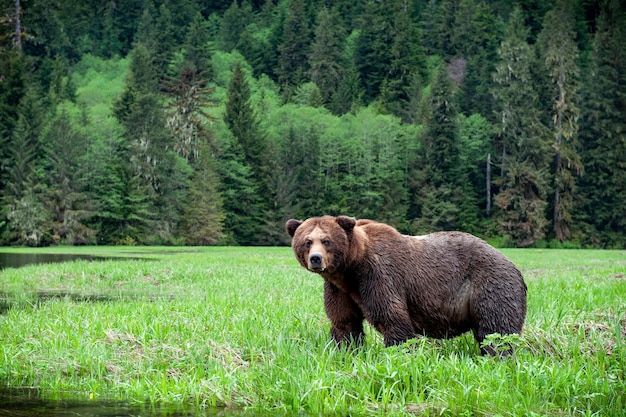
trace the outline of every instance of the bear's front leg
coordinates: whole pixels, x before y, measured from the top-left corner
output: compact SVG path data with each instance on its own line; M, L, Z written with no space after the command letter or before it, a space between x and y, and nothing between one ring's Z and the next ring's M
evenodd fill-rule
M349 344L354 341L357 344L361 344L364 338L363 323L364 317L361 310L348 294L342 291L329 281L325 281L324 288L324 302L326 313L331 322L331 337L339 344Z
M384 340L385 347L388 347L402 344L413 338L416 336L410 323L397 323L387 328L382 332Z
M416 336L414 327L406 306L397 295L378 294L373 297L367 297L364 301L368 321L383 335L384 343L386 347L402 344Z

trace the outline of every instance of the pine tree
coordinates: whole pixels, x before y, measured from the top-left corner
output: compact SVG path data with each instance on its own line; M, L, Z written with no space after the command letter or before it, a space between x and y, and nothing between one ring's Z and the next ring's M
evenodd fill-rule
M239 61L234 68L232 77L228 87L226 108L224 120L233 135L233 141L222 157L222 168L224 207L226 212L225 225L225 233L236 243L244 245L258 244L260 226L263 222L262 216L264 211L262 201L267 201L269 192L267 186L267 147L255 115L250 103L250 88Z
M347 70L347 72L340 82L337 91L333 94L331 102L329 105L330 110L335 114L340 115L350 112L356 112L357 108L363 104L362 102L363 92L360 87L360 77L356 68L353 66Z
M421 233L439 230L454 230L462 227L468 230L475 226L478 220L478 204L471 193L466 193L471 187L467 172L462 169L461 160L460 140L457 123L457 104L452 81L445 65L441 65L435 75L427 102L428 129L421 136L422 147L419 164L421 172L416 174L417 181L414 185L414 207L411 211L419 214L412 227L414 232Z
M390 46L393 42L393 9L381 2L367 2L364 12L359 19L360 31L355 52L354 61L364 88L364 102L368 104L377 98L380 93L382 85L388 74L390 69L392 58Z
M224 119L237 141L245 161L252 169L259 178L263 178L266 172L266 163L265 156L267 147L265 139L261 133L258 121L250 102L251 94L249 84L239 61L234 68L232 77L228 87L228 94Z
M209 139L210 135L206 128L205 122L211 122L215 119L207 113L208 108L215 106L215 100L210 97L215 91L214 87L207 87L208 82L204 73L198 72L192 63L184 65L177 78L167 76L163 83L163 89L173 100L168 104L166 125L170 130L174 140L174 149L178 155L191 162L198 158L200 146Z
M407 122L415 115L411 113L410 103L412 98L410 89L416 82L420 83L427 77L426 58L422 45L422 37L418 25L413 23L411 7L404 1L400 1L395 6L395 12L393 16L393 42L391 46L391 53L388 73L384 82L384 95L381 87L381 99L387 102L386 108L393 114Z
M212 72L211 57L212 52L211 48L209 31L205 20L201 14L197 13L194 18L188 29L184 45L185 55L185 61L198 73L202 73L206 79L211 79L213 76Z
M582 156L586 174L582 178L582 191L584 198L584 209L578 217L590 225L587 238L590 243L604 247L625 247L624 234L626 227L626 150L626 130L623 123L626 118L626 54L624 48L626 41L626 31L623 23L626 19L626 11L623 3L618 0L606 0L601 3L600 12L597 22L597 30L594 36L590 67L584 86L584 106L581 106L581 126L580 135L583 148Z
M213 245L219 242L223 237L223 224L225 216L223 208L223 201L220 191L220 182L215 163L209 145L205 142L200 147L197 161L194 165L194 174L191 182L181 226L182 235L187 245Z
M427 55L439 55L442 59L447 59L454 56L454 49L452 44L453 30L455 28L454 19L457 1L455 0L429 0L422 14L422 29L425 47Z
M164 106L159 92L159 82L158 69L151 65L154 57L144 44L138 43L133 50L126 87L120 98L114 105L113 113L123 127L126 143L125 147L131 167L122 167L123 178L130 183L121 187L121 192L132 193L121 197L125 208L121 218L136 217L136 225L126 224L125 229L129 229L130 237L141 243L146 243L148 238L158 233L167 234L175 228L173 224L151 224L152 234L140 237L138 233L149 230L143 226L156 219L172 218L168 211L179 210L181 206L169 206L159 203L159 197L166 197L161 193L165 183L175 178L171 171L176 160L170 154L172 150L171 137L166 129ZM126 205L137 203L136 211L133 215L127 214L128 210L132 211L132 207ZM144 217L149 212L157 214L157 216Z
M570 229L575 195L577 191L575 176L580 176L583 168L579 154L577 137L579 116L578 79L579 71L576 62L578 55L574 29L575 22L571 3L567 0L559 0L552 10L545 15L544 28L539 35L538 44L542 46L548 76L552 83L554 101L552 112L554 127L554 142L552 146L555 152L554 161L554 195L552 203L553 211L553 230L557 239L562 242L571 236Z
M42 139L45 149L45 160L47 176L42 180L46 187L46 204L49 210L53 214L52 223L52 238L56 243L63 242L67 244L87 244L95 242L95 231L89 228L85 222L93 213L94 206L90 198L83 190L85 176L89 168L82 159L87 152L87 140L73 125L67 110L61 104L57 114L52 117L42 134Z
M248 20L243 10L240 8L237 0L233 0L229 8L224 13L220 27L220 31L221 49L227 51L231 51L236 48L239 43L240 37L245 30Z
M454 29L450 40L454 59L463 59L465 67L457 82L461 86L460 111L466 114L479 113L491 119L493 112L493 98L489 90L492 75L497 57L497 46L501 38L500 25L490 6L482 0L461 0L454 15Z
M277 72L279 84L283 92L283 96L288 99L298 85L305 81L308 70L308 59L311 41L311 37L306 10L306 5L304 0L293 0L289 2L287 14L283 26L282 40L278 48L279 52L279 56Z
M318 13L315 31L315 39L311 47L311 52L309 58L310 76L312 81L319 87L323 103L325 104L329 103L333 95L337 90L344 74L341 64L341 56L343 48L343 43L347 35L343 21L335 8L329 10L324 8Z
M510 16L507 34L499 49L499 58L494 75L494 87L493 91L499 120L498 128L499 132L495 147L501 152L500 165L501 176L493 182L500 187L494 201L499 209L496 218L500 232L510 237L516 245L527 246L544 237L547 223L545 215L547 192L546 176L550 158L548 133L541 121L538 105L538 93L533 87L535 83L532 70L536 65L534 50L525 40L528 36L528 30L524 24L523 17L520 9L515 9Z

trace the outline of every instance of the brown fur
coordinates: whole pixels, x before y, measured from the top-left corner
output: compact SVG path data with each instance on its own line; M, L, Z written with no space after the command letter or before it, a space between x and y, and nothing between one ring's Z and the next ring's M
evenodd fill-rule
M384 335L385 346L400 344L418 335L440 338L454 337L471 330L480 345L488 334L499 333L503 335L521 332L526 314L526 286L520 271L501 253L482 240L469 234L458 232L440 232L417 237L403 235L390 226L369 220L357 220L344 216L323 216L301 221L291 219L286 224L286 231L293 237L292 247L300 265L324 277L324 296L326 313L331 322L331 336L339 343L363 340L363 319ZM482 349L483 353L495 354L494 349L488 346Z

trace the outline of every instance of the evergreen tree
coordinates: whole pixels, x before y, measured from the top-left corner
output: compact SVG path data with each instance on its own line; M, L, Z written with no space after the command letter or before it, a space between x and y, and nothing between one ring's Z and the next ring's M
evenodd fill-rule
M278 47L279 55L277 73L279 83L283 92L283 96L288 99L297 86L305 81L308 70L308 59L311 41L311 37L306 10L306 5L304 0L293 0L289 2L286 18L283 25L282 40Z
M572 222L572 214L576 190L575 176L582 175L582 165L578 150L577 134L578 130L578 120L580 111L578 107L578 80L579 70L576 62L578 55L574 29L575 22L571 2L567 0L559 0L551 11L546 14L544 28L540 34L538 42L542 49L548 76L553 85L554 99L552 111L552 118L554 125L554 141L552 146L555 152L554 161L554 195L552 203L553 211L553 230L557 239L562 242L570 237L570 226Z
M414 186L414 210L418 216L412 227L414 232L421 233L439 230L454 230L462 227L468 230L476 224L478 219L478 206L472 194L463 195L470 188L467 173L463 171L461 164L460 140L457 123L457 109L452 81L445 65L441 65L435 75L428 100L428 127L421 137L422 146L419 164L421 172L416 174L417 181Z
M39 137L41 133L45 113L42 103L42 98L38 91L36 85L31 85L27 90L17 106L17 124L11 133L11 137L6 147L7 155L3 161L4 175L4 190L3 197L11 202L22 198L26 192L37 184L38 180L37 176L41 165L41 159L42 149L39 142Z
M207 112L207 108L215 106L215 100L211 98L216 88L208 88L205 74L197 71L195 65L190 64L184 66L177 78L167 77L163 83L163 90L173 98L168 107L166 124L174 139L174 149L178 155L191 162L198 158L201 143L206 142L210 136L205 125L205 120L210 122L214 120Z
M499 23L490 6L482 0L461 0L454 15L454 29L450 39L453 56L457 59L462 59L465 64L464 70L457 80L461 87L460 106L460 111L468 115L472 113L479 113L491 119L493 112L493 98L489 90L492 75L497 57L497 46L501 37Z
M179 210L181 206L168 206L158 203L159 198L164 196L162 192L167 182L177 177L170 175L176 160L172 155L171 138L166 129L165 114L161 96L159 94L159 78L156 68L151 65L153 57L149 50L142 43L138 43L133 51L126 87L121 97L114 105L114 114L124 129L127 143L128 156L131 166L128 172L123 172L123 178L134 183L123 186L122 191L133 193L138 190L143 193L142 199L132 195L123 196L124 202L130 204L137 201L137 223L142 226L132 226L130 229L134 234L144 230L142 224L149 223L149 219L140 214L149 211L158 214L160 219L176 217L170 215L171 211ZM162 232L161 236L167 235L176 228L170 224L152 224L153 232ZM144 244L149 236L130 236ZM134 182L136 176L140 180L138 185ZM153 207L145 211L145 205Z
M221 49L227 51L231 51L237 47L239 43L241 34L245 31L247 24L249 23L250 17L247 12L252 12L239 7L238 0L233 0L229 8L224 13L220 27L220 31Z
M590 225L587 238L590 243L603 247L625 247L624 234L626 227L626 150L626 128L624 122L626 118L626 54L623 46L626 44L626 29L623 23L626 18L626 11L623 3L618 0L606 0L601 3L600 12L597 22L597 31L594 35L590 66L584 89L584 105L581 112L582 119L580 135L583 149L582 156L586 174L582 178L582 190L584 197L584 211L578 216Z
M417 25L413 23L412 12L406 2L402 1L395 5L396 9L393 18L393 42L391 46L391 53L388 73L384 82L384 95L381 90L381 100L386 101L386 108L393 114L407 122L415 115L411 113L410 103L411 99L411 88L415 83L419 83L426 78L427 73L426 64L426 58L423 50L421 33Z
M360 33L357 42L354 61L364 88L364 100L367 105L377 98L380 93L382 85L388 74L390 69L392 58L390 46L393 42L393 9L386 4L372 1L366 3L364 12L360 18Z
M74 127L64 106L60 106L58 113L51 118L42 135L42 139L45 149L45 155L46 175L42 182L46 185L46 204L52 215L52 239L56 242L63 242L69 244L83 244L94 243L95 231L89 228L84 222L93 214L93 206L90 197L83 190L85 175L89 167L84 164L83 158L87 151L87 142L85 137Z
M267 147L265 139L261 133L258 121L250 102L251 94L249 84L239 61L234 68L232 77L228 87L228 94L224 119L227 125L236 139L243 155L245 163L249 165L259 179L263 178L266 173L266 166L267 162L265 158Z
M266 144L250 102L250 88L239 61L234 68L232 77L228 87L226 109L224 116L224 120L232 134L234 139L227 154L226 173L223 180L225 188L224 194L224 205L227 212L225 223L225 230L240 244L258 244L259 234L259 228L262 223L263 206L261 196L268 197L267 178L267 148Z
M547 223L545 215L547 192L547 183L546 178L550 152L548 134L540 119L537 91L533 87L536 83L531 69L536 66L534 50L525 40L528 36L528 30L524 24L523 17L520 9L515 9L511 14L508 27L508 32L498 51L500 59L496 66L493 92L499 114L497 149L501 152L501 176L493 182L500 186L495 202L499 209L496 218L500 232L510 237L517 246L527 246L544 237Z
M219 242L223 237L223 224L225 216L222 197L219 191L220 187L220 182L215 163L208 144L204 142L200 147L197 161L194 165L194 174L190 186L181 226L182 235L187 245L213 245Z
M329 106L331 110L334 114L341 115L350 112L356 112L357 108L362 105L363 92L360 87L360 78L359 73L353 65L348 70L344 77L340 81L337 91L333 94L331 102Z
M444 59L448 59L454 55L454 51L452 39L454 27L454 18L457 0L429 0L423 12L421 21L425 47L427 55L438 55Z
M311 79L319 88L324 105L329 103L333 95L337 90L344 74L341 64L341 55L343 48L343 43L346 37L346 30L343 21L335 8L330 10L323 8L318 14L314 41L311 47L311 52L309 57L310 75Z
M213 76L212 72L211 57L212 52L211 47L211 43L209 31L205 20L201 14L197 13L194 18L188 29L184 45L185 55L185 61L198 73L202 73L206 79L211 79Z

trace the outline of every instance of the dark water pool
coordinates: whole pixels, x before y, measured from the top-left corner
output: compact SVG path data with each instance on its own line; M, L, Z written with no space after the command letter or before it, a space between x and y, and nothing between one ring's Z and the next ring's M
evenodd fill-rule
M164 406L139 405L123 401L91 400L48 400L42 399L38 391L33 389L8 389L0 387L0 417L120 417L124 416L141 417L249 417L260 415L259 414L241 410L213 409L180 405Z
M67 254L52 254L30 253L16 253L0 252L0 270L8 267L17 268L31 264L52 263L56 263L77 260L102 260L108 258L87 255Z

